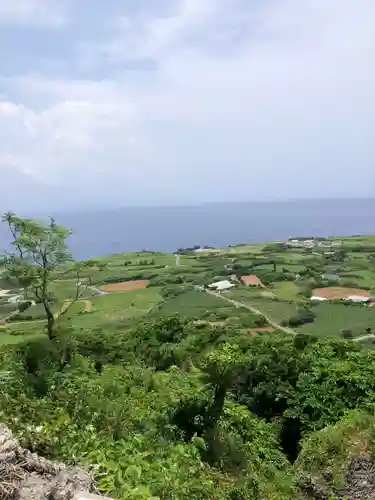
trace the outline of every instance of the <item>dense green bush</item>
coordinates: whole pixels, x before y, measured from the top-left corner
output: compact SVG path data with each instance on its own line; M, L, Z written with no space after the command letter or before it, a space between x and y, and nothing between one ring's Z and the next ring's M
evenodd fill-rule
M282 324L284 326L297 327L306 324L311 323L315 321L316 316L315 312L310 309L306 307L307 308L300 309L295 316L293 316L287 320L283 321Z
M314 433L340 421L351 408L372 411L375 403L375 351L362 350L355 342L323 341L304 335L263 334L249 335L242 329L225 324L218 326L174 316L156 319L148 318L132 328L114 327L88 332L60 331L54 343L45 337L0 351L0 420L11 426L26 447L46 456L91 466L101 491L121 499L159 499L285 500L301 498L292 464L297 457L296 471L306 470L309 453L314 461L319 455L319 440Z

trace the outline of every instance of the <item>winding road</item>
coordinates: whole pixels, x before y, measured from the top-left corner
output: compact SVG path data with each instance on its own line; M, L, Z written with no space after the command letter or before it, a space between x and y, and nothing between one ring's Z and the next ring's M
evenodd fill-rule
M269 324L275 328L289 334L293 335L297 335L297 332L290 328L282 326L274 321L258 309L254 307L249 305L229 298L219 293L208 290L206 290L207 293L223 300L232 304L237 308L242 307L247 309L255 314L264 316ZM375 334L368 334L363 336L351 339L354 342L359 342L364 341L368 339L375 339Z
M231 299L219 293L210 290L206 290L207 293L223 300L230 303L239 309L241 307L247 309L253 313L257 315L262 316L267 320L270 325L279 330L290 335L297 335L297 332L288 327L282 326L274 321L258 309L254 307L244 303Z

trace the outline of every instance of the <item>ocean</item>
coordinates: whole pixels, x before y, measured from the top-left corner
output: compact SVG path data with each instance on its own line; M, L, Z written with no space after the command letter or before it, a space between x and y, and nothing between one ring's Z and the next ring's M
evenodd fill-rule
M74 258L85 259L125 251L153 250L158 251L174 251L178 248L198 245L202 246L225 247L240 243L263 242L301 236L333 236L363 234L375 234L375 199L317 200L280 202L228 203L178 207L131 207L105 211L77 212L54 214L58 223L69 227L74 231L69 243ZM0 232L0 247L4 248L7 240L5 229L3 226Z

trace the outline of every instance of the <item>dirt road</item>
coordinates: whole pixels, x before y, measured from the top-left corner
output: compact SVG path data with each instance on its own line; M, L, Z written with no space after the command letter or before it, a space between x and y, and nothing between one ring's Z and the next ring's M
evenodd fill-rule
M352 339L350 339L356 342L364 341L365 340L375 338L375 334L368 334L361 337L359 337Z
M258 309L254 307L249 305L229 298L219 293L208 290L206 290L207 293L212 295L225 301L230 303L239 309L241 307L247 309L253 313L257 315L265 317L269 324L275 328L286 333L290 335L296 335L297 333L293 330L291 328L282 326L277 323Z

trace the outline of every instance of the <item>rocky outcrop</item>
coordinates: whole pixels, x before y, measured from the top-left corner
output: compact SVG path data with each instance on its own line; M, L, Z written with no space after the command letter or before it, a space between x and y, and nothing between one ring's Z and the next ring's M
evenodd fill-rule
M375 500L375 464L374 460L366 456L353 458L343 475L343 485L340 489L332 486L333 477L332 472L328 470L323 472L321 477L318 478L306 477L300 482L299 486L305 497L314 500L329 500L333 499L340 500Z
M53 462L42 458L21 447L8 428L0 424L0 500L107 500L103 497L93 494L94 486L92 477L85 471L79 468L66 466L61 463Z

